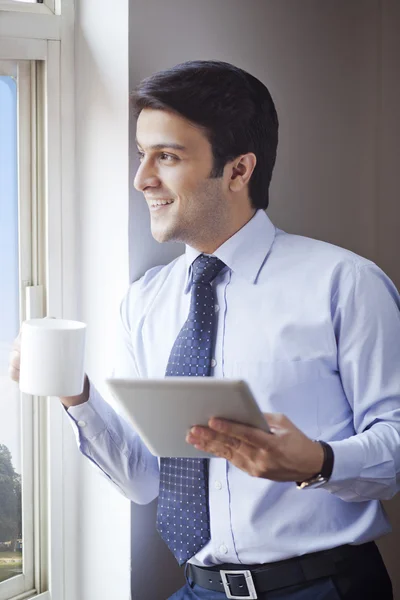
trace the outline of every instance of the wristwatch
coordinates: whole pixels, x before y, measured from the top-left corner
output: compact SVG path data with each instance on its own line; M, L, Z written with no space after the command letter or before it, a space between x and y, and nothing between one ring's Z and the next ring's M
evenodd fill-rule
M332 447L327 443L323 441L319 440L314 440L322 446L324 453L324 459L322 467L320 472L309 479L301 482L296 482L297 488L301 490L306 489L318 487L323 484L327 482L331 476L333 470L334 462L334 455Z

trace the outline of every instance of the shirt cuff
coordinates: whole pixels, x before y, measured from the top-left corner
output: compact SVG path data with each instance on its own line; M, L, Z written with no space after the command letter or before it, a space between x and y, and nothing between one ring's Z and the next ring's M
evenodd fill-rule
M95 440L100 434L106 430L107 426L109 406L101 396L89 379L89 397L87 401L79 405L69 407L66 412L72 421L73 427L78 438L83 437L89 441Z
M332 474L328 482L320 486L329 491L334 492L345 487L347 482L353 481L359 478L364 466L365 460L364 451L359 439L354 436L350 438L338 441L327 441L332 448L334 455L334 464Z

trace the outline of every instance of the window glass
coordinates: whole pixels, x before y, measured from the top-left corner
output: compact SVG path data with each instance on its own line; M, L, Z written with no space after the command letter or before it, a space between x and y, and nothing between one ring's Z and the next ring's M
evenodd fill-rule
M0 76L0 582L10 578L22 572L21 478L21 402L18 386L10 380L8 373L8 361L12 343L18 332L19 326L19 280L18 257L18 190L17 167L17 88L15 79L10 76Z

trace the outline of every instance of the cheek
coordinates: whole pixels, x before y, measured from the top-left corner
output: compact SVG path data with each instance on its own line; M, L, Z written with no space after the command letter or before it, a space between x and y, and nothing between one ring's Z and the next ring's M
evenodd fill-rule
M207 182L206 175L203 174L203 170L193 166L189 167L187 164L183 164L172 168L164 169L163 173L160 173L161 179L165 187L167 187L175 196L179 196L182 201L201 196L206 180Z
M183 199L191 193L191 183L186 178L184 172L182 175L177 168L175 171L160 174L160 179L162 183L162 187L167 190L171 193L171 197Z

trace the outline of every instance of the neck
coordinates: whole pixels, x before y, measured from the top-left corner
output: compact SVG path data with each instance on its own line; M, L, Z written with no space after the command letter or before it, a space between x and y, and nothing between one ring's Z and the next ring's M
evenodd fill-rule
M257 211L257 210L252 208L250 212L243 217L243 215L239 218L233 220L229 228L225 232L221 232L220 236L217 238L215 237L211 240L203 240L196 243L190 245L198 251L205 254L212 254L229 239L234 235L251 220Z

